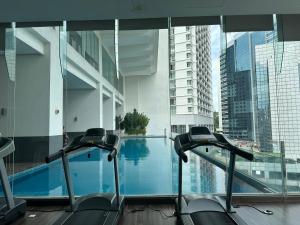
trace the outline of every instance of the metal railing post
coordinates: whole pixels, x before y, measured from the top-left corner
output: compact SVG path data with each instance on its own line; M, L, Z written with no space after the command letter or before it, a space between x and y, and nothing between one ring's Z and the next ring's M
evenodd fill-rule
M284 141L280 141L280 147L281 159L281 163L282 179L282 191L283 197L286 197L287 193L287 183L286 185L287 177L286 163L285 156L285 148Z
M75 198L73 186L71 177L70 172L69 162L66 154L64 153L63 152L62 159L62 160L64 171L66 181L67 189L69 197L71 210L74 211L75 211Z

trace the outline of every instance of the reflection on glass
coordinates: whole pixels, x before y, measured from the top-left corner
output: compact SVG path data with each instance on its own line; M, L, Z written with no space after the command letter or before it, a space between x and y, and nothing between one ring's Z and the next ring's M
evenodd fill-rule
M62 76L65 77L67 74L67 34L66 21L64 21L63 24L63 26L59 28L59 36L60 34L59 41L59 50L60 64Z
M10 80L13 81L15 81L16 77L16 46L15 27L15 23L11 23L11 28L8 28L4 31L6 31L5 38L5 53L6 63Z
M173 144L170 140L162 138L140 138L140 142L135 138L127 138L122 141L121 154L119 155L120 189L122 194L131 195L153 195L176 194L178 190L178 158L173 148ZM104 192L114 192L114 180L113 167L112 163L107 161L107 152L96 149L90 149L83 152L76 153L70 156L70 169L76 195L83 195L91 193ZM61 160L60 160L47 165L42 165L31 170L25 171L16 175L14 186L14 194L18 196L65 196L67 193ZM184 165L183 172L184 178L183 189L185 193L225 193L225 174L223 170L211 164L192 153L189 153L190 162ZM246 182L235 178L234 190L238 192L260 192L261 190L254 188Z

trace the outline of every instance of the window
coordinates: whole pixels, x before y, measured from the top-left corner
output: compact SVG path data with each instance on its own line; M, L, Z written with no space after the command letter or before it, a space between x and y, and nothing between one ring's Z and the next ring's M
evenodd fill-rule
M175 37L171 36L170 43L170 45L174 45L174 38Z
M187 76L190 76L188 77L192 76L192 71L187 71Z
M171 132L172 132L180 134L186 133L186 125L171 125Z
M173 71L171 71L169 75L170 80L171 79L175 79L175 72Z
M170 101L170 105L176 105L176 98L171 98Z
M188 107L188 112L192 112L193 111L193 107Z
M171 34L174 34L174 28L171 28Z
M72 47L86 59L89 63L91 65L96 69L99 70L99 41L98 37L94 32L88 31L80 31L82 32L76 31L72 31L68 33L68 41Z
M193 95L193 90L191 89L187 89L187 94L191 95L192 93Z
M192 85L192 80L187 80L187 85Z
M174 70L175 69L175 65L174 64L170 64L170 70Z
M191 39L191 35L189 34L186 35L186 40L190 40Z
M170 80L170 88L175 88L176 86L176 81L174 80Z
M175 115L176 113L176 106L172 106L171 105L170 110L171 115ZM172 132L173 132L173 131L172 130Z
M170 92L170 96L176 96L176 89L171 89Z
M189 50L191 49L191 44L186 44L186 49Z
M190 31L190 27L188 25L186 28L186 31Z
M188 53L186 54L187 58L191 58L191 53Z
M83 35L86 45L85 54L85 58L94 68L98 70L99 68L99 40L97 36L94 32L86 31Z
M186 65L187 63L187 67L191 67L191 62L187 62Z
M70 44L78 53L83 54L82 51L82 39L81 35L77 32L76 31L72 31L68 33L68 41Z
M193 103L193 98L188 98L188 103Z

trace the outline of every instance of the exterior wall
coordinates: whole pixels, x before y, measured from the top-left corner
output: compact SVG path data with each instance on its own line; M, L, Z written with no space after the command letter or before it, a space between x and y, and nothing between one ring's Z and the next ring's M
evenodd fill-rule
M24 43L19 46L19 53L16 58L16 78L15 99L15 110L14 115L11 107L14 107L12 85L8 90L4 88L0 89L4 96L10 91L9 103L10 107L10 113L0 122L9 123L9 130L4 132L6 136L10 136L14 135L16 148L15 159L16 162L31 162L44 160L45 156L62 148L62 121L63 101L62 96L63 84L58 57L59 49L56 40L58 36L58 29L48 28L39 28L35 30L28 28L31 32L26 32L23 28L17 38L24 38L17 41ZM7 77L6 73L2 71L0 77L5 81L0 84L7 84ZM25 45L29 54L23 53ZM15 132L12 134L13 126L15 122ZM2 64L1 68L6 68L2 59ZM3 129L3 125L0 124L1 128ZM1 99L4 102L8 100ZM43 33L47 33L46 37Z
M14 112L11 106L13 105L14 87L14 83L9 79L6 67L5 57L2 54L0 57L0 108L1 112L0 117L0 132L2 136L12 136L13 134L13 114Z
M257 63L260 65L266 65L268 73L264 73L268 78L269 89L268 89L270 104L271 128L271 134L273 146L273 151L279 151L279 141L284 141L285 145L286 158L293 159L295 160L300 158L299 150L300 146L299 135L300 137L300 115L298 111L300 104L300 86L299 75L300 53L300 42L284 42L284 51L281 65L281 57L279 58L280 62L274 62L274 45L273 43L257 46L256 51ZM278 43L280 46L282 43ZM281 66L281 72L280 69L280 64Z
M64 100L64 126L68 132L83 132L90 128L97 127L101 127L100 119L103 115L101 111L100 100L101 93L98 88L97 89L89 90L80 89L76 90L69 90L65 91Z
M87 37L92 31L77 32L73 30L72 35L76 37L82 37L82 39L76 40L69 37L68 52L67 51L68 63L67 67L68 75L65 85L65 114L64 118L66 131L72 133L84 132L87 129L93 127L102 127L108 130L115 130L115 118L116 114L115 110L116 100L116 95L120 104L124 104L124 99L121 93L123 90L123 79L116 80L116 74L114 69L113 60L110 55L104 52L104 45L102 39L101 34L97 32L92 36L98 39L98 47L99 56L95 57L95 61L90 59L86 59L85 52L89 49L86 42L87 41ZM69 81L69 77L74 77L77 81L77 85ZM75 117L77 117L78 121L74 121ZM108 62L112 65L107 66Z
M265 32L258 32L252 33L248 32L240 36L227 48L226 53L222 54L220 58L221 72L221 81L222 121L224 134L229 136L231 138L252 141L257 141L256 132L257 134L256 125L257 123L256 118L257 109L255 95L256 97L255 70L255 45L262 44L265 42Z
M150 119L149 124L147 128L147 135L165 135L165 129L169 133L170 116L169 105L169 98L168 87L169 83L168 74L168 39L168 30L159 30L159 43L157 72L153 75L137 76L125 76L125 98L126 112L132 112L135 107L139 112L145 113Z
M193 26L189 27L175 27L172 29L171 40L170 76L170 89L171 125L174 132L176 132L176 126L186 126L188 128L193 125L200 125L207 126L211 129L213 128L212 111L211 74L210 43L210 32L207 26Z

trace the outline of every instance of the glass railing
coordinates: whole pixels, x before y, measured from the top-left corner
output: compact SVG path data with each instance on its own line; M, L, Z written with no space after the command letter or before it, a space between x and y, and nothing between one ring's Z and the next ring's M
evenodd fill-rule
M87 60L87 62L97 70L99 70L99 40L97 35L92 31L69 31L68 34L68 43L83 57Z

